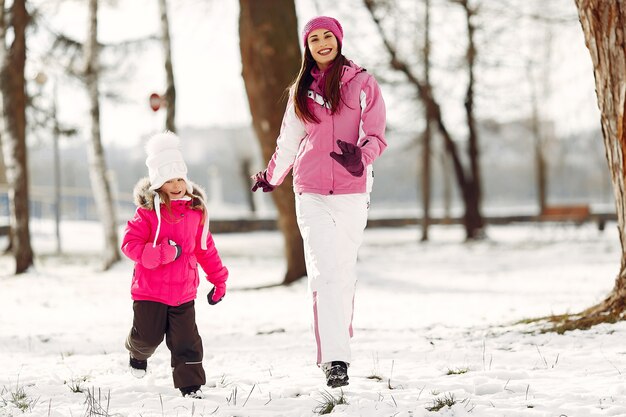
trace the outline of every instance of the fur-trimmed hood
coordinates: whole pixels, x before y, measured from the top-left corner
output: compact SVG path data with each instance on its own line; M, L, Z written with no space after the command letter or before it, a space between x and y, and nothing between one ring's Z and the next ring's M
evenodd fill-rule
M150 190L151 183L149 177L142 177L136 184L133 191L133 197L135 205L149 210L154 210L154 198L157 191ZM192 207L198 207L202 205L202 201L206 201L206 193L204 189L197 184L189 181L189 184L193 190L193 196L198 198L192 198Z
M151 183L149 177L144 177L138 181L134 188L133 194L135 203L138 207L154 211L156 214L158 224L154 238L153 247L156 246L159 237L159 233L161 226L161 213L159 206L155 211L155 207L160 205L160 197L156 191L150 190ZM188 180L187 187L193 189L192 207L200 207L204 214L204 221L201 239L201 249L207 250L207 239L209 232L209 223L208 208L204 202L206 201L206 192L197 185Z

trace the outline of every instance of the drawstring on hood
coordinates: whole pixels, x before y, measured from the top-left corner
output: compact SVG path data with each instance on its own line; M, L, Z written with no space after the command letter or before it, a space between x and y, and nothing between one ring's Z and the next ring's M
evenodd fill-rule
M193 197L199 200L202 206L203 212L203 218L204 222L203 227L201 238L201 250L207 250L206 242L208 237L209 229L209 219L208 212L206 204L202 198L198 195L194 195ZM158 239L162 221L160 209L161 199L159 193L155 191L154 200L154 207L157 218L157 227L153 243L153 247L156 247Z
M204 200L199 196L193 196L196 198L201 202L203 210L203 219L204 221L203 228L201 236L201 249L203 250L207 250L207 247L206 242L208 237L209 229L209 218L207 206Z
M160 196L158 192L155 192L154 201L155 212L157 217L157 227L154 240L153 243L153 247L156 247L159 234L161 226L161 219L160 206L161 202L160 200Z

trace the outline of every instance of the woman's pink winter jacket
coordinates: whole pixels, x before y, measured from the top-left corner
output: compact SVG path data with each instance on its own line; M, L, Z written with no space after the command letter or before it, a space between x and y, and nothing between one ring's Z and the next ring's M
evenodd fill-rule
M164 204L160 204L161 222L158 243L171 239L183 249L181 255L172 262L150 269L142 265L142 256L146 243L152 245L157 227L157 218L153 205L153 191L149 191L150 181L145 177L137 185L134 192L137 208L133 219L128 222L125 230L121 249L126 256L135 262L131 290L132 300L143 300L160 302L172 306L180 305L196 298L199 279L198 262L206 274L209 281L214 284L226 282L229 271L223 266L210 232L207 239L207 250L202 250L200 242L202 231L202 210L192 209L192 204L199 204L198 200L176 200L171 202L171 215ZM198 196L199 191L196 185L193 192Z
M269 183L276 186L282 183L289 170L293 168L293 177L294 191L298 193L334 194L369 193L373 182L372 162L383 152L387 145L384 135L386 122L385 105L378 85L373 76L351 62L343 68L341 80L341 106L335 114L331 114L330 110L325 104L324 98L318 93L319 89L312 86L308 93L310 107L321 123L304 122L296 116L293 99L290 98L283 120L280 134L275 152L268 166L266 176ZM354 177L329 155L333 151L341 153L337 145L339 139L361 147L363 162L367 172L360 177Z

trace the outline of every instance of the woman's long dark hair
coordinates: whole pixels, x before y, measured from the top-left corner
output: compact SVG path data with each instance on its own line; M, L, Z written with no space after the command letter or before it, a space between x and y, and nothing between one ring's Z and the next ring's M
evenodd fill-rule
M309 49L308 45L306 45L299 73L295 80L289 88L294 88L294 102L296 115L304 122L319 123L320 121L313 113L310 109L307 102L308 98L308 90L313 80L311 72L316 63ZM339 109L341 98L340 83L344 65L348 64L348 60L341 52L341 46L339 43L338 48L338 52L326 77L324 88L324 97L330 108L331 114L335 114Z

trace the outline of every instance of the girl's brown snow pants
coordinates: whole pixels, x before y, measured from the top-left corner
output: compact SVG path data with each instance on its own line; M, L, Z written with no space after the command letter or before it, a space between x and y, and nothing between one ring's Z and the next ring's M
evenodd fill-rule
M134 301L133 305L134 315L132 328L126 340L125 345L133 358L140 360L146 360L150 358L165 337L167 346L171 353L171 364L173 371L174 388L178 388L206 384L205 372L202 365L203 353L202 341L195 320L194 300L179 306L169 306L163 303L148 301Z

